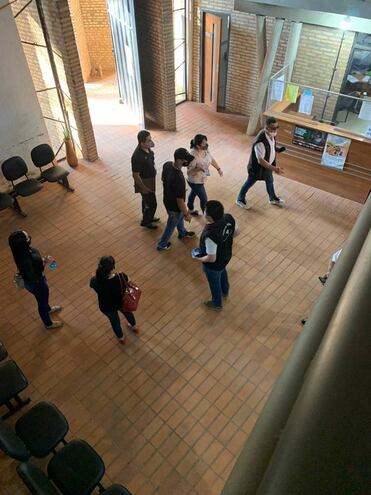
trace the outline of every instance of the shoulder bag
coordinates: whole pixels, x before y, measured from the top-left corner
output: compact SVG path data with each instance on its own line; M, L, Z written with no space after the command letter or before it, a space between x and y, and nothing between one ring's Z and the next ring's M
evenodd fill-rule
M133 312L137 309L141 295L141 291L136 285L136 284L130 281L126 281L123 273L119 273L118 275L121 287L122 293L122 305L121 312Z

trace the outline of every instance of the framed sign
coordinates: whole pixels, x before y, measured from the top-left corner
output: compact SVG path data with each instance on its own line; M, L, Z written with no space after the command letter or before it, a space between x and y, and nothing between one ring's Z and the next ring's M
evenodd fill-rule
M339 170L343 170L351 142L351 140L345 137L328 134L326 144L323 153L322 157L321 164L330 167L335 168Z
M322 131L307 128L299 126L295 126L293 136L292 142L297 145L308 148L318 151L323 151L326 141L327 133Z

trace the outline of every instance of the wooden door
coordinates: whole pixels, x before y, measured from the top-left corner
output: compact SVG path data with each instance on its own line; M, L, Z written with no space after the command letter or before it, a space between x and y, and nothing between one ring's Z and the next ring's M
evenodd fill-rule
M203 45L203 101L215 110L217 110L218 104L218 94L219 72L220 50L221 33L222 19L214 14L204 13L204 20Z

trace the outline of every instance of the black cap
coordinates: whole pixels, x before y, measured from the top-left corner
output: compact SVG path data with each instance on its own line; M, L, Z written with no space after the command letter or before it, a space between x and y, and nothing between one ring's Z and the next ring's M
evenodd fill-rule
M189 153L186 148L179 148L175 150L174 154L174 158L175 160L179 159L181 160L185 160L189 163L194 160L194 156Z

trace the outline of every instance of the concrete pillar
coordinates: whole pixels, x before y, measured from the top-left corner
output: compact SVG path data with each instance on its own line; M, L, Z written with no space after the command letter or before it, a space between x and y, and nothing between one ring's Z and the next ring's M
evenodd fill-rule
M289 65L287 76L287 82L290 82L292 77L293 65L296 59L300 38L302 27L302 23L296 22L291 22L289 36L286 49L285 60L284 64L285 66Z
M86 160L93 161L97 160L98 156L93 128L91 120L80 60L73 27L68 0L56 0L53 4L53 8L56 9L55 23L54 27L55 39L61 52L66 75L66 79L70 93L73 112L76 122L83 156Z
M261 15L256 15L256 33L257 55L257 62L258 66L259 74L261 73L263 67L267 49L267 45L266 40L267 40L266 33L266 17ZM260 125L263 126L263 119L261 114L260 117ZM264 98L263 107L265 107L266 98Z
M261 73L263 66L267 48L266 43L266 17L261 15L256 15L256 31L257 53L257 58L259 73Z
M254 135L259 122L260 115L263 109L264 100L272 70L284 23L284 19L276 19L275 22L269 46L265 57L263 66L260 74L258 86L258 91L256 97L256 105L250 117L247 132L248 135Z
M50 143L48 134L28 66L20 40L17 28L10 7L4 5L0 10L0 106L1 110L0 121L0 163L8 158L17 155L22 157L26 162L31 176L38 176L40 171L33 166L30 154L32 148L43 143ZM0 170L0 192L9 189L9 183L5 180Z

